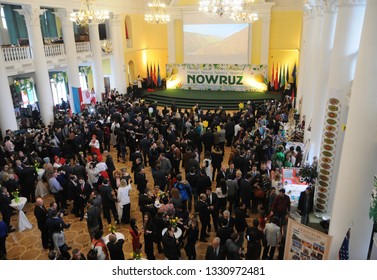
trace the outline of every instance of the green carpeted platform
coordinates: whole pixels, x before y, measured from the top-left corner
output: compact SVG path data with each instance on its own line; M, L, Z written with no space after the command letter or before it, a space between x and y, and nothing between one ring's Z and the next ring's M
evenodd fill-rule
M149 102L157 101L160 106L171 106L173 99L180 108L192 108L197 102L204 109L216 109L220 106L227 110L237 110L239 107L238 103L250 101L258 103L262 103L266 100L274 99L279 100L281 99L281 93L263 93L247 92L225 91L209 91L187 90L178 90L168 89L170 90L165 90L150 92L144 91L142 98Z

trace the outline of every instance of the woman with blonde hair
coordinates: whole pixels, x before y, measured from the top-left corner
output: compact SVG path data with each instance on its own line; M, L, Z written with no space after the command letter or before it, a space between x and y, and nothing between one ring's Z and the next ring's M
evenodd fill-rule
M128 182L124 179L120 180L120 185L118 189L117 196L117 200L122 211L121 212L121 223L124 224L129 224L130 220L130 198L131 184L127 183Z

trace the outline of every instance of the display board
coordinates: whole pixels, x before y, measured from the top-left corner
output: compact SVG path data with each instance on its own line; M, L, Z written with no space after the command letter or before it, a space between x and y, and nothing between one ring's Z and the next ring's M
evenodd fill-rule
M167 89L174 89L201 90L239 91L264 92L267 90L266 80L268 69L268 65L233 64L167 64L166 69Z
M284 260L327 260L329 256L329 252L332 240L332 236L326 234L304 225L292 219L289 219L287 228L285 248L284 255Z

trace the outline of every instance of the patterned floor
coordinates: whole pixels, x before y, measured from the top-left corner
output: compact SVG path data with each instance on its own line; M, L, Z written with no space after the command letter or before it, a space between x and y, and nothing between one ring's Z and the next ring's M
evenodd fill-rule
M10 260L48 260L48 250L43 249L40 236L40 232L37 227L37 223L33 213L34 207L33 203L27 203L24 208L27 217L33 226L33 228L20 232L16 231L11 233L8 237L6 242L7 248L7 258ZM72 224L70 228L65 231L65 235L67 240L67 244L73 248L78 248L86 255L90 247L90 241L85 220L81 221L72 214L67 215L63 220ZM126 258L130 258L132 252L131 237L128 231L130 226L125 225L117 226L117 231L123 233L126 238L123 248ZM138 208L137 201L137 191L134 185L131 194L131 217L136 218L141 226L141 214ZM205 252L208 244L197 241L197 259L204 259ZM116 162L116 154L112 149L111 154L115 160L116 168L126 167L129 172L131 169L131 163L128 161L124 164ZM149 182L148 186L152 187L153 181L149 166L146 171ZM44 198L44 203L47 209L49 204L53 199L52 195L49 195ZM11 221L13 227L17 228L18 215L13 215ZM104 219L104 235L108 235L108 224ZM155 255L157 259L164 259L163 254L158 254L155 247ZM229 148L227 148L224 159L224 163L226 163L229 155ZM209 243L215 236L215 232L211 232L211 237L208 238ZM182 251L182 259L187 259L183 249ZM71 202L68 213L73 205ZM143 243L143 234L140 241ZM251 218L247 220L250 224Z

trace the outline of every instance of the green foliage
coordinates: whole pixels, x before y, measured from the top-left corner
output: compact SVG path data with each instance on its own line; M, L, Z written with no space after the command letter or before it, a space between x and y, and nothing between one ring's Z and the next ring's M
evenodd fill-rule
M373 220L376 227L377 221L377 177L375 174L374 179L374 188L371 194L372 199L371 200L370 208L369 213L369 218Z
M308 164L306 164L299 170L298 175L304 179L307 183L311 183L318 177L318 173L316 168Z

